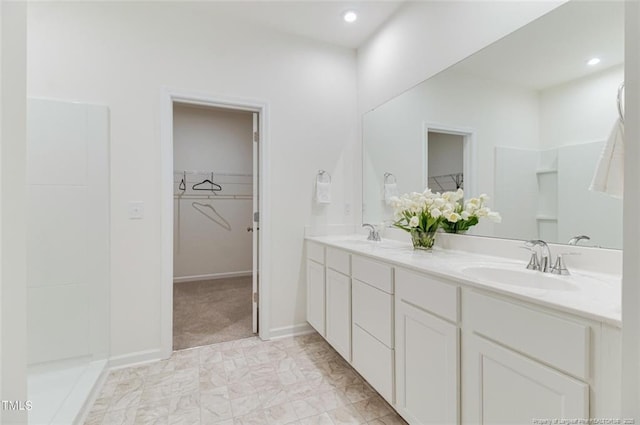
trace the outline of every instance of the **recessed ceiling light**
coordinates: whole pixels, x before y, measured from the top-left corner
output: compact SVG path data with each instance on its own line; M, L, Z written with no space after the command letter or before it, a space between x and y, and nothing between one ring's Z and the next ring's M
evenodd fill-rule
M596 65L602 61L599 58L595 57L587 61L587 65L592 66Z
M354 11L348 11L343 14L343 19L348 23L352 23L356 21L357 19L357 13Z

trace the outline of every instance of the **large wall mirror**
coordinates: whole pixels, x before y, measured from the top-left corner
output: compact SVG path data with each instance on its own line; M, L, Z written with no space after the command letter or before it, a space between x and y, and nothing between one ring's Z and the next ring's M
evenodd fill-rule
M579 241L581 245L620 249L622 245L622 200L589 189L602 150L619 115L617 104L618 90L624 79L624 2L573 2L563 5L515 32L365 114L363 125L363 222L392 224L394 214L387 201L391 194L425 190L426 186L439 192L463 187L466 197L485 193L490 196L489 206L502 214L502 223L482 222L468 234L519 239L543 239L550 242L567 243L576 235L587 235L591 239ZM598 58L600 63L589 65L588 60Z

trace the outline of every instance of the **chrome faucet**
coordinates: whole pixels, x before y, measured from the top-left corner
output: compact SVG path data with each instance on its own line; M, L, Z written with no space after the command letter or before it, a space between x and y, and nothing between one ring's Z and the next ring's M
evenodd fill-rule
M570 245L577 245L580 240L590 240L590 237L586 235L577 235L570 239L568 243Z
M533 251L532 256L526 269L536 270L544 272L550 272L549 264L551 255L550 250L546 242L542 240L532 240L525 242L525 247ZM540 257L535 250L535 249L536 247L540 247Z
M365 223L361 226L364 228L368 228L369 230L369 234L367 240L374 241L381 241L381 239L379 233L376 228L371 224Z

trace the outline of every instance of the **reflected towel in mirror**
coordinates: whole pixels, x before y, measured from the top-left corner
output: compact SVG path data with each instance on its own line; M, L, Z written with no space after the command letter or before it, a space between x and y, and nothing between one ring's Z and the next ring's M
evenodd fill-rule
M385 183L384 186L384 201L385 201L387 205L389 205L392 197L396 197L399 195L397 185L396 183Z
M616 198L623 198L624 174L624 124L619 118L615 123L610 135L603 149L597 165L593 180L588 190L602 192Z
M329 204L331 201L331 187L329 182L322 182L316 181L316 202L319 204Z

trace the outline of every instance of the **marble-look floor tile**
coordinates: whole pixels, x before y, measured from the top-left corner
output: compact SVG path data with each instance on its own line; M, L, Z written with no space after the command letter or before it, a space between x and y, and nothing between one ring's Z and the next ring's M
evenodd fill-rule
M292 403L288 402L281 404L277 405L264 409L265 416L269 425L282 425L289 424L293 422L297 422L298 418L294 410Z
M116 410L107 412L103 419L102 424L105 425L132 425L136 424L135 420L137 412L137 407L133 407L128 409Z
M366 423L364 419L356 409L351 405L347 405L334 410L328 412L328 413L335 425L358 425Z
M265 414L262 410L257 410L243 416L234 417L234 425L267 425L267 420Z
M169 414L169 419L168 421L169 425L201 425L201 419L200 408L195 409L187 410L182 410L178 412L172 413Z
M368 425L409 425L398 415L394 413L387 416L376 419L368 422Z
M316 396L312 396L301 400L296 400L292 402L294 409L299 419L301 419L320 414L324 411L320 398Z
M386 416L394 412L383 399L379 395L375 395L369 398L353 404L353 406L362 416L366 421L371 421L371 420Z
M231 404L234 417L238 417L247 415L257 410L262 410L262 406L259 397L256 393L251 395L231 400Z
M334 425L333 421L327 412L325 412L319 415L306 418L299 421L301 425Z
M174 352L171 358L128 369L124 368L110 373L87 418L85 425L143 425L150 424L173 425L344 425L352 424L383 425L407 425L360 375L317 334L308 335L264 342L256 338L219 343L214 345Z

